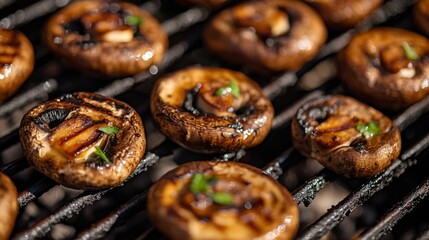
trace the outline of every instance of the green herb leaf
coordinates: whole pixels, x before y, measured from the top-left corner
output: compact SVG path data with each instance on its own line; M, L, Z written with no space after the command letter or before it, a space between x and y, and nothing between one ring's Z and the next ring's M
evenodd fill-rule
M110 164L111 162L104 153L100 147L96 146L95 147L96 151L95 152L105 163Z
M137 28L143 23L143 19L142 18L138 16L134 16L130 15L131 16L126 16L124 20L125 24L137 27Z
M372 136L380 134L379 123L377 122L370 122L370 123L358 125L357 124L356 129L360 132L366 137L372 137Z
M190 186L190 190L195 194L203 193L207 192L208 188L207 180L206 179L203 174L199 173L196 173L192 178Z
M99 130L111 136L112 137L114 137L120 130L120 128L115 126L108 126L104 127L100 127L98 130Z
M234 201L232 195L228 193L222 192L216 192L211 195L212 201L218 204L225 205L230 205L234 204Z
M413 48L406 42L404 42L403 45L402 45L406 56L409 60L414 61L418 60L420 58L419 56Z
M230 82L230 84L226 87L220 88L214 93L218 96L221 96L226 94L229 93L233 94L233 96L237 98L240 97L241 91L240 93L240 89L237 84L235 80L231 79Z

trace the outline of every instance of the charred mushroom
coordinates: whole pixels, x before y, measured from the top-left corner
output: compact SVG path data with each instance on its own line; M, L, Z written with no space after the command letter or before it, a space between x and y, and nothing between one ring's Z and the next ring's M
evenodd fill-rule
M37 106L25 114L20 127L21 144L29 163L38 170L59 183L65 186L78 189L90 189L110 187L121 184L134 170L142 158L145 151L146 143L145 135L142 123L138 113L127 104L114 99L95 94L79 92L48 101Z
M216 16L209 24L204 31L203 37L206 45L213 53L229 62L246 66L253 71L257 71L261 73L270 73L288 70L297 70L305 63L312 59L326 40L327 34L325 27L321 19L316 12L305 4L298 1L269 0L271 1L250 1L225 10Z
M300 108L292 122L292 126L293 146L305 156L318 160L323 165L327 168L339 174L349 177L369 177L379 173L392 164L392 163L399 155L401 147L401 139L399 131L392 121L375 109L346 96L326 96L326 97L314 100L307 103Z
M299 221L297 206L287 189L258 169L241 163L228 162L204 161L202 162L191 162L183 165L169 172L150 188L148 200L148 207L149 215L157 227L173 239L256 239L292 239L296 233Z
M424 98L429 92L429 41L424 37L415 33L400 29L390 28L376 28L356 35L351 41L339 54L337 63L339 71L338 74L344 84L353 94L374 106L385 109L398 110L406 107Z
M358 23L363 21L363 20L377 9L383 2L383 0L305 0L308 4L315 8L316 10L321 16L328 27L329 28L335 30L343 30L354 27Z
M414 14L413 12L415 22L418 28L427 36L429 36L429 0L420 0L414 7Z
M15 186L11 180L7 176L0 172L0 239L8 239L14 227L14 224L17 216L18 210L18 194Z
M32 45L25 35L17 31L12 30L0 29L0 102L5 100L14 94L29 76L33 70L34 66L34 51Z
M262 142L270 130L274 113L271 102L263 94L259 86L246 76L238 72L217 68L189 68L171 74L159 80L152 91L151 102L151 110L154 121L159 127L161 131L171 139L184 147L197 152L212 153L224 153L252 147Z
M193 6L197 5L200 6L215 7L219 7L225 4L231 0L175 0L181 4L188 6Z
M157 20L148 13L134 5L123 2L114 2L97 0L93 1L85 0L75 2L58 12L49 20L45 30L44 37L48 47L63 60L70 65L81 70L86 73L96 76L118 77L136 74L143 71L153 64L159 63L162 59L167 47L167 38Z

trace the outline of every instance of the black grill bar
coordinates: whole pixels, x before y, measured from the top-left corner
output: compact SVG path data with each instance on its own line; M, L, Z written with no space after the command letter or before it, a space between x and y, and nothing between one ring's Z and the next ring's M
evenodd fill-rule
M19 160L12 161L12 162L1 167L0 170L3 173L9 176L11 176L29 167L28 163L26 160L22 159L17 159Z
M415 189L412 192L399 202L373 226L362 233L359 238L363 240L375 239L379 239L391 231L398 221L402 219L403 216L410 212L424 199L428 196L429 192L429 177Z
M50 189L57 185L54 181L46 177L44 177L38 181L27 189L19 193L18 200L19 206L22 207L26 205L30 202L39 197Z

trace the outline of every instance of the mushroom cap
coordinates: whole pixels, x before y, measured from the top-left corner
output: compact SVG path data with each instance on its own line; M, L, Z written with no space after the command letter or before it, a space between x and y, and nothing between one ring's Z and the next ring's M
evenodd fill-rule
M375 109L349 97L338 95L333 95L313 100L303 105L298 111L292 122L292 134L294 147L301 152L304 156L317 160L327 168L341 175L348 177L370 177L381 172L393 163L397 158L400 152L401 146L401 140L400 133L398 129L391 120ZM357 126L362 124L374 122L378 124L379 133L373 136L367 137L360 133ZM340 122L335 122L331 120L335 118ZM323 125L326 126L322 131Z
M184 164L169 172L151 187L148 197L148 212L155 225L173 239L292 239L297 231L299 222L298 217L299 212L297 206L288 190L257 168L241 163L233 162L199 161ZM215 175L218 181L223 181L224 185L222 190L230 193L234 199L241 201L231 206L210 206L206 209L195 207L194 202L189 205L186 195L192 193L189 188L191 178L197 173L201 173L207 176ZM205 210L203 214L198 213Z
M267 97L263 95L261 88L254 82L242 73L220 68L204 68L194 67L178 71L163 77L157 81L152 91L151 100L151 110L153 119L163 133L172 140L182 146L195 152L212 153L222 153L235 151L244 148L254 147L263 141L269 132L271 127L274 115L274 111L271 102ZM232 117L221 117L210 114L195 114L183 108L187 93L193 90L198 84L225 78L230 78L235 79L237 84L242 92L248 92L250 97L248 101L248 107L252 108L250 112Z
M269 1L250 1L224 10L217 15L213 19L204 30L203 35L203 39L207 47L216 55L226 61L245 66L251 70L265 74L268 73L274 73L289 70L296 70L300 68L314 57L326 40L327 36L327 30L320 16L311 8L302 2L295 1L271 0ZM265 5L281 11L287 14L290 27L287 33L276 37L270 37L265 39L256 35L251 27L244 28L236 25L234 21L233 11L240 7L255 6L255 4L257 9L261 9L259 5Z
M22 148L29 163L36 169L57 182L65 186L77 189L91 189L111 187L121 184L135 169L142 158L146 147L146 140L142 122L137 112L127 104L112 98L92 93L77 92L40 104L26 113L23 118L19 130ZM58 149L49 141L61 126L67 131L61 141L60 146L74 147L67 144L73 141L90 130L88 140L92 133L100 131L97 129L89 129L99 122L109 122L120 129L113 139L109 142L104 151L111 163L98 163L91 161L79 161L62 152L70 149ZM72 122L81 119L82 126L66 126ZM85 139L81 140L75 144L86 145Z
M168 46L168 40L166 35L158 21L147 12L132 4L123 2L112 2L97 0L83 0L81 1L76 1L53 15L46 25L44 33L44 40L50 50L69 65L87 74L98 77L107 77L111 78L134 75L145 70L152 65L161 62ZM73 31L66 31L65 26L73 24L87 14L99 13L111 11L116 8L115 13L121 14L125 12L130 15L142 19L142 23L137 28L137 34L142 36L134 36L132 40L127 42L118 42L100 41L88 38L88 32L81 33Z
M29 76L32 72L34 67L34 51L32 45L26 36L20 32L15 30L0 29L0 103L14 94Z
M415 23L420 30L421 31L427 36L429 36L429 1L427 0L419 0L416 5L415 5L413 10L414 10L413 14Z
M337 62L338 74L344 85L357 97L370 104L379 108L394 110L402 109L424 98L429 92L429 62L426 60L429 53L429 40L418 34L403 29L383 27L379 27L355 35L348 45L338 54ZM415 73L413 77L405 77L398 73L390 73L381 65L380 54L387 48L397 47L402 49L403 43L407 43L420 52L420 59L411 63Z
M18 211L18 194L15 186L8 176L7 176L0 172L0 239L8 239L13 230Z

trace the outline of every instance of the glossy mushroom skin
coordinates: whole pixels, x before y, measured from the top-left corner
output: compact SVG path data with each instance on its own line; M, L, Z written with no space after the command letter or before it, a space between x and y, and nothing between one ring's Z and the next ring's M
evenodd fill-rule
M36 169L62 185L77 189L96 189L116 186L122 183L134 170L142 159L146 146L145 134L142 122L137 112L127 104L115 99L92 93L78 92L45 102L28 111L23 118L19 130L22 148L26 157L31 165ZM119 132L115 136L110 136L98 129L107 126L114 126L119 128ZM96 158L94 152L95 146L99 146L111 163L104 162Z
M429 1L427 0L419 0L415 6L414 5L413 14L415 23L420 30L427 36L429 36Z
M316 10L321 16L329 29L338 30L343 30L348 29L353 27L357 24L362 21L372 13L380 6L383 4L383 0L305 0L309 5L316 9Z
M148 208L149 214L155 225L172 239L190 239L194 240L209 239L292 239L298 229L299 215L297 206L288 190L258 169L241 163L233 162L202 161L187 163L169 172L150 188L148 200ZM201 173L207 176L216 176L218 181L215 185L216 191L222 191L232 195L235 204L229 205L219 205L203 198L198 198L189 188L192 177L197 173Z
M225 4L231 0L175 0L178 2L184 5L189 6L200 6L215 7L219 7Z
M14 227L15 222L18 211L18 194L15 186L11 180L7 176L0 172L0 239L9 239L10 234L11 234Z
M389 166L396 160L400 152L401 146L401 141L400 132L391 120L375 109L349 97L338 95L324 97L311 101L302 106L298 111L292 122L292 134L294 147L298 150L305 156L317 160L327 168L341 175L348 177L370 177L381 172ZM358 125L367 124L372 122L379 124L379 133L371 136L366 136L358 130Z
M25 35L20 32L14 30L0 29L0 103L14 94L29 76L32 72L34 67L34 51L31 43Z
M344 49L339 54L337 60L338 75L346 87L357 97L370 104L379 108L393 110L399 110L409 106L414 103L419 101L429 93L429 41L424 37L415 33L406 30L393 28L376 28L356 35ZM409 60L406 56L403 45L406 42L419 56L419 60Z
M271 1L250 1L222 11L212 20L204 30L203 37L206 46L216 55L226 61L236 64L243 65L256 72L267 74L290 70L297 70L314 57L326 40L327 32L323 22L319 15L307 5L298 1L269 0Z
M50 50L70 66L90 75L98 77L118 77L134 75L145 70L153 64L160 63L168 46L167 37L158 21L148 13L136 6L126 2L113 2L97 0L92 1L84 0L74 2L54 15L47 23L44 33L44 39ZM126 16L132 16L141 20L141 24L137 27L126 24Z
M200 68L197 67L181 70L161 78L154 86L151 97L151 111L154 122L165 135L175 142L182 146L195 152L210 153L223 153L235 151L244 148L250 148L256 146L264 140L270 130L274 115L274 111L271 103L267 97L263 95L262 91L258 85L242 73L220 68ZM230 116L218 116L214 114L209 114L202 111L198 113L194 113L184 108L184 104L188 94L201 85L222 83L226 79L234 79L241 90L242 96L246 95L249 98L243 103L243 107L237 110L244 112L236 114L232 111Z

